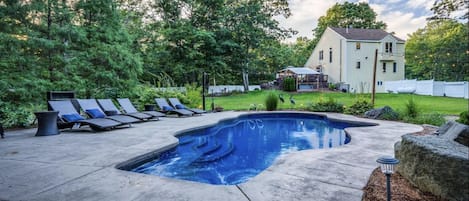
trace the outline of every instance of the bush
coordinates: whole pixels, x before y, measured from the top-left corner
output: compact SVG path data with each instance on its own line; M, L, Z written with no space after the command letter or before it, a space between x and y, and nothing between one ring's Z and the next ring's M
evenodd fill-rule
M277 109L278 101L277 94L273 93L275 92L270 92L267 96L265 100L266 110L269 111L273 111Z
M346 109L345 112L346 114L359 115L364 115L365 112L370 110L373 109L373 105L365 99L358 99L355 103Z
M459 119L457 120L456 121L463 124L469 125L469 112L467 111L465 111L461 113L460 112Z
M189 84L185 85L186 91L185 101L181 100L182 103L185 104L189 107L194 108L202 108L202 87L197 87L197 86L194 82L193 84Z
M136 99L135 106L139 108L139 110L143 110L143 106L146 104L156 104L155 102L155 98L177 98L183 103L189 103L190 99L180 91L176 90L161 90L149 85L141 85L136 88ZM190 92L191 94L194 92Z
M45 110L33 105L28 104L22 105L18 105L10 103L0 103L0 122L3 126L5 128L22 128L31 126L35 118L34 113L35 112L43 110Z
M414 101L412 97L411 99L409 99L405 106L405 116L413 118L416 118L419 114L418 106L417 105Z
M335 84L331 83L329 83L328 86L329 90L334 91L332 90L336 90L336 88L337 88Z
M296 82L295 84L296 80L294 78L290 77L286 77L285 79L284 77L283 84L283 90L286 91L296 91Z
M429 114L423 114L419 115L416 117L405 116L403 120L406 122L416 124L428 124L438 126L440 126L447 122L446 121L443 115L438 113L431 113Z
M329 101L324 101L321 97L319 100L316 104L313 103L309 109L309 110L317 112L332 112L343 113L344 109L344 108L343 104L339 103L336 101L331 97L327 100Z

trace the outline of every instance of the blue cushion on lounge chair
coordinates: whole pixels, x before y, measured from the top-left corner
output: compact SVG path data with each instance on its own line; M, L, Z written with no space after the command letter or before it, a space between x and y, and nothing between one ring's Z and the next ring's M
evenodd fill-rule
M80 115L76 113L72 114L68 114L62 115L62 117L65 121L70 122L75 122L80 120L84 120L84 118Z
M176 106L175 104L176 109L186 109L186 107L185 106L181 104L177 104Z
M90 109L86 110L86 113L92 117L90 118L104 118L106 115L98 109Z
M163 106L163 111L171 111L174 109L172 107L168 106L164 105L166 106Z

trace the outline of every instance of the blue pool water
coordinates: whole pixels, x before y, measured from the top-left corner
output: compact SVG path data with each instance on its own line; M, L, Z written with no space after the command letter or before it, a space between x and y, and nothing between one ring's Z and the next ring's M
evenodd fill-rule
M223 121L214 126L191 131L179 135L179 146L162 153L158 158L133 169L131 171L142 173L219 185L232 185L242 183L255 176L265 169L269 167L278 156L286 153L308 149L318 149L331 148L343 145L350 141L350 137L344 132L344 128L354 125L338 122L332 122L321 116L293 113L274 113L272 114L255 114L247 115L234 119Z

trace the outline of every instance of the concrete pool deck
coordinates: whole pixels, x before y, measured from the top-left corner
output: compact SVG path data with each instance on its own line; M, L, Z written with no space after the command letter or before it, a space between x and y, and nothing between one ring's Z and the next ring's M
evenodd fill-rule
M394 143L400 140L400 136L422 130L421 126L397 122L369 120L341 114L327 114L329 118L378 123L379 126L347 128L347 132L353 137L351 143L337 148L294 152L277 158L273 165L245 183L231 186L220 186L135 173L115 169L117 164L146 153L174 145L178 140L172 135L177 131L216 123L221 119L234 117L248 112L221 112L186 118L163 118L159 121L134 124L132 128L117 129L112 131L95 133L84 131L62 131L60 135L40 137L34 137L36 129L8 131L4 139L0 139L0 200L125 200L238 200L266 201L277 200L329 200L361 200L362 191L371 173L377 166L376 159L382 155L394 155Z

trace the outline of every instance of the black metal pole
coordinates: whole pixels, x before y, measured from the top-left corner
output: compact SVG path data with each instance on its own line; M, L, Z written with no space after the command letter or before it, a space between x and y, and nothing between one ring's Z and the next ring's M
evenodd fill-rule
M206 80L206 74L207 73L203 72L203 78L202 82L203 80L202 87L202 98L203 104L202 102L203 110L206 110L205 100L205 96Z
M391 174L386 174L386 181L387 197L387 201L391 201L391 187L390 180Z

